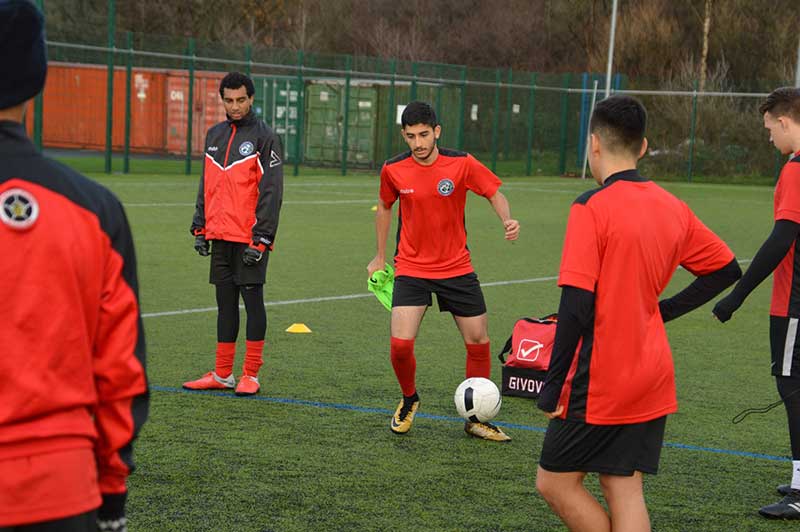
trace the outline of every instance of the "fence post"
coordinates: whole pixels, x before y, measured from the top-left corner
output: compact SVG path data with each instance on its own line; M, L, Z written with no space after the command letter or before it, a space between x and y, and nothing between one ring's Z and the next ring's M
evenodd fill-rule
M498 129L499 125L500 103L501 77L501 69L497 68L496 71L495 100L494 113L492 127L492 143L491 166L492 172L496 173L498 145Z
M586 138L585 133L586 129L585 122L587 118L587 108L589 104L589 95L587 91L589 83L589 74L585 72L581 74L581 88L584 90L581 94L581 100L579 124L580 124L578 135L577 157L578 165L582 164L585 147Z
M38 149L42 151L43 145L43 91L40 91L36 96L34 100L33 134L33 140ZM37 0L37 5L41 12L44 13L44 0Z
M396 83L397 61L396 59L391 59L391 72L392 76L390 82L387 129L386 134L386 160L390 159L393 154L392 146L393 135L395 131L396 106L395 101L395 87Z
M341 175L345 176L347 174L348 144L349 115L350 113L350 87L352 67L352 56L348 55L346 58L345 93L344 101L343 120L342 146L341 151Z
M252 63L252 47L249 43L245 45L245 59L246 63L245 68L245 74L249 77L251 77Z
M571 77L570 73L565 73L563 77L563 81L562 85L564 89L561 99L561 119L559 161L559 175L564 175L566 171L566 151L568 124L568 102L569 94L568 89L570 85L570 81Z
M415 101L417 98L417 85L418 69L418 65L416 62L412 62L412 79L410 91L410 101Z
M513 82L513 71L510 67L508 70L508 78L506 114L506 125L504 139L504 160L509 161L511 158L510 150L511 142L512 116L513 112L513 105L512 98L513 90L511 86Z
M186 142L185 174L190 175L192 170L193 110L193 99L195 71L195 39L190 37L188 43L188 49L187 54L189 62L188 75L188 88Z
M128 51L127 55L126 68L125 97L125 114L124 137L123 173L127 175L130 171L130 142L131 120L131 84L133 56L133 35L129 30L126 34L126 42Z
M698 81L695 79L692 101L691 123L690 130L689 149L687 182L692 182L693 166L694 150L696 129L697 99Z
M460 109L459 124L457 140L457 147L460 151L464 149L464 138L466 106L466 97L467 75L467 67L463 66L461 74L460 99Z
M299 166L301 157L302 143L301 135L302 136L304 117L304 81L303 74L304 54L303 50L298 50L298 81L297 114L297 118L295 136L295 152L293 176L299 176ZM286 113L288 117L290 103L290 96L291 90L290 86L287 95ZM289 130L287 125L287 137L288 139Z
M113 119L113 93L114 71L115 24L115 0L108 0L108 41L107 78L106 122L105 157L105 173L110 174L112 170L112 141Z
M622 76L620 73L616 73L613 78L613 80L614 90L617 91L621 90L622 86Z
M526 176L532 176L532 154L533 148L534 126L535 85L536 79L536 73L532 73L531 77L529 98L528 115L527 147Z
M437 64L436 67L436 75L439 79L435 93L435 97L434 108L440 123L441 123L443 114L442 107L442 80L441 65ZM448 132L448 139L450 133ZM451 145L448 141L448 145Z

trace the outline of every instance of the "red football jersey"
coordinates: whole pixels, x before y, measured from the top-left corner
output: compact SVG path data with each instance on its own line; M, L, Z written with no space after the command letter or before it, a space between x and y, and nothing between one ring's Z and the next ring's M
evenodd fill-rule
M794 274L796 268L800 268L795 243L775 270L773 277L773 288L770 315L781 317L800 317L800 277ZM800 150L782 169L774 192L774 220L788 220L800 224Z
M564 417L594 424L629 424L647 421L675 412L677 408L673 361L658 303L659 298L679 264L697 276L711 273L730 263L734 256L728 246L703 224L684 203L654 183L639 176L635 169L612 175L602 187L580 196L571 207L567 228L558 283L590 291L595 294L595 314L592 334L584 337L581 348L573 360L559 400L567 408Z
M440 148L438 156L433 165L425 166L415 161L409 152L387 161L381 170L380 199L388 208L400 197L399 220L394 274L433 279L451 278L473 272L466 240L465 213L466 195L468 190L490 199L502 185L500 179L476 159L467 153Z

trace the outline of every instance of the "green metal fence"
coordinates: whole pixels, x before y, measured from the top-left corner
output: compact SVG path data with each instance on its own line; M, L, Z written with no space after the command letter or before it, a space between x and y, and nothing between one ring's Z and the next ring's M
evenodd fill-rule
M286 160L296 176L306 166L326 166L344 174L355 169L377 170L385 159L404 149L397 119L404 105L414 99L426 100L436 108L444 130L439 145L470 151L499 175L581 175L593 81L604 87L604 75L585 73L538 73L317 53L199 41L195 39L115 32L112 1L105 32L94 24L78 39L62 40L57 28L48 27L48 50L52 68L43 99L38 97L29 126L36 142L45 148L88 149L103 153L103 171L135 172L143 157L180 160L186 174L196 171L205 131L220 115L222 105L216 93L219 77L233 69L251 74L256 85L255 110L283 139ZM650 152L641 165L650 175L690 180L761 181L773 179L779 158L770 146L756 109L766 91L782 83L762 84L764 93L697 93L694 86L662 91L654 81L630 80L618 73L612 80L613 91L635 93L649 109ZM105 84L104 91L95 95L73 79L78 75ZM83 123L103 124L104 139L98 140ZM104 79L96 80L98 71L105 70ZM65 122L73 127L63 132Z

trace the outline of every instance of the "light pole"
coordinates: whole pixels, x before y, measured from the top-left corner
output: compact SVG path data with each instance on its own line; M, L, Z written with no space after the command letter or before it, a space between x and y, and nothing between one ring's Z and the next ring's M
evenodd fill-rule
M618 0L613 0L611 22L609 41L605 90L605 98L609 97L610 93L612 71L616 25Z

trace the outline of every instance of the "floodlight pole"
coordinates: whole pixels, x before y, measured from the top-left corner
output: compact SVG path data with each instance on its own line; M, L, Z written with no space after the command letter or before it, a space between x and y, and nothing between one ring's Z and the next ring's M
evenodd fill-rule
M605 93L604 97L608 98L610 94L612 71L616 26L617 14L618 0L613 0L611 22L609 38L608 56L607 65L606 76Z

